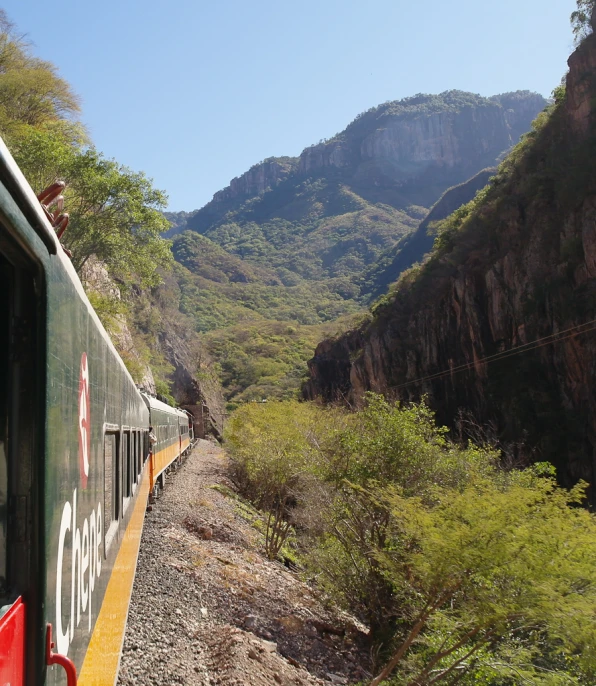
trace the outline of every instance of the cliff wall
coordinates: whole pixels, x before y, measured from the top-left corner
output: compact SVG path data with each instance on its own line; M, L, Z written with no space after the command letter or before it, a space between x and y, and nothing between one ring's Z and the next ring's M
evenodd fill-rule
M363 193L373 202L385 202L396 207L404 205L403 194L395 193L396 189L407 187L405 205L412 202L410 188L420 182L414 202L429 208L446 188L465 180L483 168L492 165L500 154L516 142L521 134L529 129L531 121L547 104L541 95L524 91L487 98L459 91L448 91L439 95L420 95L388 103L372 109L360 116L342 132L329 141L306 148L298 158L287 157L267 159L231 181L229 186L215 194L212 201L188 219L188 228L204 232L249 198L262 195L280 186L297 185L306 177L333 174Z
M188 321L179 311L178 290L175 280L171 275L166 275L164 283L151 293L138 290L128 294L128 308L117 307L122 299L119 287L110 277L104 265L93 257L84 266L81 278L83 285L119 354L139 387L156 396L167 388L177 405L190 411L195 419L195 434L200 437L210 435L221 438L225 413L225 404L221 387L212 368L212 362ZM160 386L159 380L165 382L165 387ZM159 373L158 379L154 371Z
M516 148L471 211L457 213L445 221L434 255L421 267L403 277L392 295L376 309L372 323L337 339L320 343L310 364L310 379L304 390L306 397L359 402L368 389L405 400L417 400L426 394L440 421L454 425L461 409L471 412L478 422L493 425L502 440L522 444L517 452L526 459L548 459L557 466L560 480L569 485L581 478L596 483L596 394L593 389L596 370L596 336L592 322L596 317L596 36L589 35L570 58L566 89L549 118L543 117L535 131ZM507 351L513 353L491 362L485 358ZM596 505L595 489L589 496Z

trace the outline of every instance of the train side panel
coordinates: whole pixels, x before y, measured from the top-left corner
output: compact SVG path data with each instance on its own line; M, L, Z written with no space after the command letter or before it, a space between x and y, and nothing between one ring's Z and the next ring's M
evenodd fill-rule
M8 493L17 492L16 507L22 514L23 527L8 529L8 559L22 558L23 581L13 572L7 574L7 585L24 599L27 621L26 685L66 684L65 670L57 666L45 669L45 624L52 624L55 651L72 659L79 673L79 684L112 684L116 679L149 485L146 451L149 413L132 380L87 299L76 274L24 179L0 140L0 278L9 291L0 315L9 318L10 332L22 331L23 342L0 337L0 347L16 357L11 362L16 371L8 379L6 367L1 368L2 396L13 400L0 402L0 414L19 430L9 446L6 435L0 435L0 452L7 451ZM27 364L36 372L35 385L27 382ZM23 481L23 496L10 484L14 479ZM28 310L18 303L26 297Z
M53 625L57 652L70 657L81 672L79 683L84 683L89 667L82 669L90 640L96 630L102 634L101 656L90 654L87 658L99 663L105 683L115 680L140 537L140 528L134 516L136 500L141 496L144 455L139 458L143 435L148 425L148 413L134 384L87 303L69 263L64 258L56 260L48 273L48 377L47 396L46 527L48 571L47 606L48 619ZM110 604L103 610L112 617L108 625L95 627L104 597ZM105 595L116 566L118 570L119 592ZM135 530L127 535L138 543L134 547L128 540L123 560L120 550L133 518ZM47 683L59 683L64 679L58 668L52 668L53 676Z
M133 382L86 300L74 271L67 259L58 254L47 273L48 330L47 431L46 467L47 617L53 626L56 651L72 659L80 672L79 683L113 683L116 677L137 556L148 487L143 483L144 461L142 446L149 419L147 410ZM63 683L65 677L59 668L52 667L47 683ZM94 635L101 636L100 645L91 641ZM107 593L115 578L118 588Z

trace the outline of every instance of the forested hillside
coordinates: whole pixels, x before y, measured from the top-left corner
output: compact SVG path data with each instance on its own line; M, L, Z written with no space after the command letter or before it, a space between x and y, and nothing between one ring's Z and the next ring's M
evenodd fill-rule
M5 13L0 10L0 133L35 192L39 193L58 179L65 181L64 204L70 218L68 228L61 239L86 287L91 301L111 336L135 381L172 402L184 403L191 408L200 408L204 402L209 410L197 413L207 418L207 430L218 433L221 424L222 400L221 391L208 354L198 339L191 322L179 310L179 293L171 275L174 263L169 242L160 235L169 228L161 210L166 206L167 196L155 188L147 177L103 156L93 145L80 118L80 103L68 83L60 77L54 65L35 56L31 46L10 22Z

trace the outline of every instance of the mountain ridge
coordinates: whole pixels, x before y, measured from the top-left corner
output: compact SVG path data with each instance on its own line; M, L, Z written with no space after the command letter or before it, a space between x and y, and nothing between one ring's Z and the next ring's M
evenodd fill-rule
M313 334L312 327L355 315L370 299L374 282L375 264L415 232L431 207L447 189L467 180L506 151L519 131L547 102L539 95L521 92L487 98L454 90L438 95L420 95L381 105L356 118L344 131L329 140L306 148L299 157L268 158L232 181L229 186L215 194L212 201L196 212L173 216L179 233L173 236L183 308L209 342L227 380L229 400L275 397L275 383L285 398L292 389L278 377L280 349L287 328L264 323L285 322L296 331L289 336L300 341L301 356ZM299 380L299 359L293 356L290 366L293 383ZM237 327L255 331L258 346ZM410 255L412 261L420 260L428 247ZM270 361L255 359L256 351ZM307 355L301 360L305 372Z

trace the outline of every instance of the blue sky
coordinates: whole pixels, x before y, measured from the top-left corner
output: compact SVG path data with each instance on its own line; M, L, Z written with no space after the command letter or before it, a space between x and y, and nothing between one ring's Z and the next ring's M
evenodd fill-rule
M98 149L136 170L145 171L169 195L171 210L192 210L202 206L232 179L260 160L273 155L298 155L303 148L343 129L358 113L380 103L422 92L434 93L454 88L489 95L526 88L548 96L566 71L566 60L573 47L568 17L575 7L575 0L499 0L493 3L464 0L414 2L401 0L168 0L103 0L102 4L81 0L5 0L1 7L34 44L36 55L53 62L83 100L83 118Z

